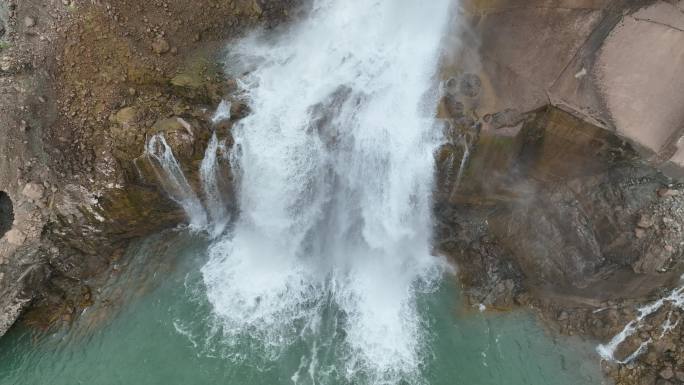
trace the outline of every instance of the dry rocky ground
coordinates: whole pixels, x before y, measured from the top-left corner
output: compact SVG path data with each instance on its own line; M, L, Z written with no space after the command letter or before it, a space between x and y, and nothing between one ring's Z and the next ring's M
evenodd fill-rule
M649 27L671 8L683 14L681 2L588 0L540 1L467 1L454 60L445 59L445 96L441 111L450 141L437 153L436 247L456 261L467 298L474 305L483 304L496 311L519 306L534 307L555 331L607 341L637 316L637 307L666 295L684 271L684 185L669 177L676 161L679 126L653 149L621 114L623 101L611 99L630 90L601 74L611 68L615 47L607 43L608 58L602 56L604 40L618 39L638 21L650 16ZM112 270L129 240L181 223L184 214L163 192L143 155L146 138L163 131L193 184L210 130L210 112L234 89L234 82L224 76L218 60L225 42L255 27L274 29L299 15L299 2L251 0L108 0L0 0L0 286L0 336L22 313L24 322L43 328L55 323L66 323L97 299L97 285L104 272ZM605 363L606 372L620 384L684 384L684 332L683 311L668 304L651 316L615 354L621 360L651 338L647 351L629 364ZM660 95L649 91L666 123L677 117ZM666 21L661 44L677 43L676 19ZM247 112L236 98L233 114L237 120ZM668 318L675 327L666 334L661 328ZM231 135L229 122L220 128L222 135Z

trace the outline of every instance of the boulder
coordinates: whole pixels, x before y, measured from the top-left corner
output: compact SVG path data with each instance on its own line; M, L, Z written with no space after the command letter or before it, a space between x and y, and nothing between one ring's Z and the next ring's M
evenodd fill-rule
M28 28L34 27L36 24L36 19L30 16L26 16L24 19L24 26Z
M44 188L42 185L35 183L27 183L22 190L22 194L26 197L34 201L38 201L42 199L44 195Z
M17 229L13 229L9 231L4 235L9 243L16 246L20 246L23 245L26 239L26 235L21 231Z

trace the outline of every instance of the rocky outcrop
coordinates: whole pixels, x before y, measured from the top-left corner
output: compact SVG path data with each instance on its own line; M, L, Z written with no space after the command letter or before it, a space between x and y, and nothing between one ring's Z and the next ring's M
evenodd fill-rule
M477 110L481 115L509 109L521 113L531 111L550 103L596 125L626 138L650 162L672 176L682 176L684 154L681 141L684 131L683 93L684 75L681 70L684 58L684 17L681 1L571 0L552 2L542 0L524 1L509 0L487 1L470 0L465 2L468 32L461 51L456 55L457 67L480 75L488 94L479 103Z
M444 99L439 117L444 118L448 142L437 155L439 187L436 197L437 241L440 249L455 260L470 303L498 309L521 305L535 307L550 326L568 334L579 334L607 342L638 315L637 308L666 295L684 273L684 184L675 179L682 171L678 156L684 118L681 107L682 65L682 30L677 27L684 19L680 1L472 1L465 2L459 46L444 68ZM614 359L623 361L643 345L645 350L627 365L606 361L606 371L621 384L667 384L679 381L667 370L684 366L684 352L680 349L683 327L675 321L684 317L681 307L666 305L642 321L636 334L619 345ZM475 76L479 78L479 92L464 92L460 84Z
M457 254L461 265L469 263L461 251L470 249L469 242L485 237L490 245L494 239L501 256L515 263L517 271L524 276L526 285L578 297L586 295L589 302L609 299L642 297L677 277L682 253L680 222L684 221L684 196L680 195L680 188L656 169L640 162L638 153L627 143L613 134L592 125L554 107L548 107L528 115L519 133L511 137L501 137L482 131L471 146L469 157L461 179L457 183L445 173L441 177L437 213L442 223L440 239L450 254ZM653 277L652 284L644 284L643 275ZM609 283L613 276L619 276L611 290ZM457 230L475 227L475 232ZM461 159L463 153L456 153L454 157ZM595 290L596 285L602 286L600 293Z
M234 85L224 78L216 56L227 39L240 35L247 27L262 25L268 28L297 13L293 1L265 2L250 0L234 0L203 6L185 1L146 2L114 0L103 3L20 1L11 0L0 4L0 138L0 186L0 332L1 336L27 306L32 306L26 317L29 322L43 326L59 318L68 319L92 302L90 287L117 257L129 240L185 221L184 212L161 187L144 156L146 139L162 131L186 170L191 183L196 183L198 165L211 132L211 112ZM221 136L228 135L229 124L223 124Z

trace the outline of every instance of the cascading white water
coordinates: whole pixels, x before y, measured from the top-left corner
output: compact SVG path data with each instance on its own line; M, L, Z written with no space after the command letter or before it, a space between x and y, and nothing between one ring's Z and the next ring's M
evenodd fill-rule
M207 231L212 238L219 236L224 230L230 219L226 202L219 186L220 168L218 160L219 152L226 154L227 152L225 141L219 141L215 131L213 132L200 167L201 186L204 197L204 205L188 182L182 169L172 150L162 133L155 134L147 141L145 154L151 161L158 180L169 196L183 208L189 220L191 228ZM219 105L212 119L213 124L230 119L230 102L222 101Z
M200 170L200 174L207 212L210 220L207 230L212 238L219 236L224 230L230 219L228 213L227 204L219 186L220 170L220 166L218 161L219 151L224 154L228 153L224 142L220 142L215 131L214 131L205 151L205 155L201 163ZM213 124L230 119L230 102L222 101L219 105L212 119Z
M615 357L615 353L618 348L625 340L636 333L642 325L643 320L660 310L664 305L669 303L674 308L678 308L684 310L684 285L673 290L668 296L659 299L638 309L639 314L636 319L631 321L616 335L607 344L601 344L597 347L597 351L603 360L613 361L625 364L629 363L642 354L653 341L650 339L643 341L640 345L634 352L624 359L620 360ZM671 320L672 310L670 310L668 317L663 325L661 325L662 332L661 337L673 330L676 325L673 325ZM682 276L680 281L684 281L684 276Z
M163 134L159 133L152 136L148 141L146 145L146 155L152 160L154 160L153 167L158 179L171 198L179 204L184 210L190 222L191 227L199 229L205 228L207 224L207 217L203 205L188 182L181 168Z
M248 335L259 340L271 355L305 335L314 338L308 363L311 380L319 383L314 373L321 347L332 343L342 362L335 370L344 377L363 376L370 383L394 383L416 374L421 364L422 321L417 308L416 294L433 289L443 272L443 262L431 254L431 192L433 188L433 153L442 135L434 119L438 94L436 74L441 37L448 19L450 0L315 0L310 16L293 29L270 40L249 37L231 46L226 66L237 79L252 113L233 128L234 141L232 163L238 178L240 215L232 232L213 243L203 274L208 298L226 336ZM329 340L316 342L325 329L333 335Z
M220 190L218 181L219 175L219 171L218 154L219 150L226 151L224 143L220 143L215 132L214 132L209 142L203 159L200 168L200 173L207 211L210 222L207 230L212 238L220 235L228 224L229 218L226 204Z

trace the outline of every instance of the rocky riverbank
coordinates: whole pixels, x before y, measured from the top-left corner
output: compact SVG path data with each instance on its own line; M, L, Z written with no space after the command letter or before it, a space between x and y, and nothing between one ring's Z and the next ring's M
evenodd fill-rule
M127 241L185 221L183 211L166 194L140 160L148 136L163 130L184 166L192 169L201 158L210 134L210 113L233 85L224 77L217 58L226 41L258 26L268 29L296 15L294 2L284 1L264 4L254 1L207 2L201 5L183 1L143 2L122 0L103 2L59 1L11 1L0 3L0 106L3 118L0 122L0 190L2 194L0 262L0 335L11 325L23 309L30 305L26 320L44 326L58 319L69 319L91 303L93 281L118 258Z
M605 371L619 384L678 384L684 381L684 329L680 320L684 315L681 292L672 290L683 285L684 263L684 184L676 178L682 175L677 153L681 153L682 133L681 92L671 99L667 82L684 86L684 76L676 67L682 64L684 36L678 26L684 22L683 2L634 1L565 1L556 6L508 1L466 1L460 35L465 37L446 64L442 115L449 140L437 154L439 186L436 207L438 249L458 262L460 279L471 305L497 310L520 306L533 306L550 327L564 334L587 336L606 343L602 349ZM642 44L653 44L647 56L663 54L673 60L655 63L643 56Z
M684 185L674 178L681 176L682 97L684 53L684 4L680 1L565 0L551 5L544 1L467 1L447 43L452 49L444 60L443 99L440 111L448 141L436 155L438 182L435 198L436 248L456 261L469 303L496 311L519 306L533 307L556 331L608 341L638 316L637 308L668 295L684 271ZM8 1L0 4L0 114L0 209L0 336L24 313L24 321L43 328L59 320L66 323L97 299L97 287L105 271L113 271L128 241L184 222L184 213L157 182L154 167L144 156L146 140L162 131L193 187L197 187L199 166L212 130L211 113L236 88L233 80L225 77L217 59L226 41L256 27L272 29L298 16L298 2L242 0L220 1ZM636 332L617 347L614 359L605 361L606 372L620 384L684 384L684 311L669 302L641 322ZM232 95L233 121L248 113L238 95ZM221 123L219 135L229 136L232 121ZM644 352L628 363L621 362L644 345Z

